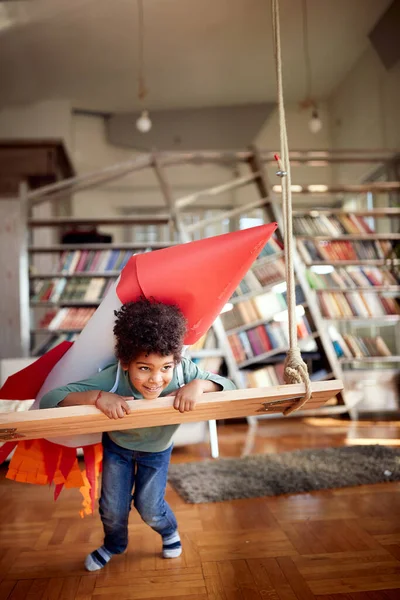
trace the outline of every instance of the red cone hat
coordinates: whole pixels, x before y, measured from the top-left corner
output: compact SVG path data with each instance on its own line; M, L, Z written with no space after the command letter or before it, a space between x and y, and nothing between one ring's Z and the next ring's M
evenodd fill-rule
M184 344L190 345L196 342L209 328L276 229L277 222L175 246L160 250L133 256L123 270L116 291L122 303L137 300L140 295L168 304L176 304L180 307L188 322L188 329Z

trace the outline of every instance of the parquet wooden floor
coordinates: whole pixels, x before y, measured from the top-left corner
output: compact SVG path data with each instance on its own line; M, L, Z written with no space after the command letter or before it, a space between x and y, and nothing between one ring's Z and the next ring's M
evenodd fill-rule
M132 511L129 549L124 555L116 556L104 570L95 574L87 573L83 567L84 556L103 542L99 516L81 519L78 514L80 496L77 491L65 491L55 504L48 488L13 483L5 480L3 467L0 478L0 600L162 600L166 599L205 600L391 600L400 599L400 484L389 483L330 491L200 505L186 505L171 487L166 495L177 515L185 553L177 560L163 560L160 556L160 539ZM375 439L398 445L400 423L355 423L326 419L279 419L261 423L250 447L251 453L264 453L302 448L335 446ZM249 444L246 424L228 424L219 427L221 456L240 456ZM174 449L174 462L209 458L209 447L205 444Z

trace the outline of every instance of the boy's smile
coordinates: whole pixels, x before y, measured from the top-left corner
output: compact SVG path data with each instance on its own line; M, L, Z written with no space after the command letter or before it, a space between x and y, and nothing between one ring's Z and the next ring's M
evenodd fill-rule
M136 357L129 365L128 370L130 381L137 390L146 399L156 399L161 393L169 384L172 381L175 364L173 355L164 356L154 353L147 354L143 353Z

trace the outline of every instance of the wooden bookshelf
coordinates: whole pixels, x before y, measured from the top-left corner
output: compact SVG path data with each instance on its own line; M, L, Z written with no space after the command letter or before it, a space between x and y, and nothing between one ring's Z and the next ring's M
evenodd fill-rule
M270 291L276 286L285 281L282 278L281 280L266 286L265 286L258 290L255 290L246 294L239 296L235 296L230 299L230 303L234 305L244 301L249 300L257 296L261 295Z
M259 363L265 362L274 357L288 353L289 347L281 347L262 354L255 356L244 361L238 362L238 368L242 369L253 365ZM304 338L302 338L306 341L310 339L316 339L321 335L317 332L315 332ZM304 350L303 353L306 354L309 352L315 355L315 351L308 351ZM301 342L304 340L300 340L300 347L301 349Z
M226 329L226 333L228 336L237 333L249 330L257 327L257 326L266 324L274 321L274 317L272 316L270 317L262 318L258 320L248 323L242 325L235 328ZM305 308L307 307L307 303L303 302L296 306L302 306ZM288 309L282 308L281 312L283 312Z
M345 211L340 209L326 210L294 211L296 239L299 253L307 271L312 267L330 267L332 271L311 270L307 277L311 294L314 294L321 311L337 355L336 359L341 373L340 377L346 382L346 373L354 372L354 369L368 371L383 370L400 368L400 316L395 298L400 298L399 259L400 234L396 231L376 232L375 227L379 228L379 219L386 218L385 227L396 222L393 217L400 217L400 208L389 207L369 210ZM373 252L391 246L391 257L377 259L343 260L306 260L306 253L319 252L318 242L349 242L350 246L342 246L343 252L349 247L351 252ZM358 314L369 310L373 315L355 314L351 316L344 314L349 310ZM302 245L304 241L315 242L315 246ZM304 229L312 229L316 234L305 234ZM321 231L336 228L337 232L326 233ZM360 228L359 232L349 231L354 226ZM381 310L388 314L373 314ZM369 232L361 230L373 227ZM341 227L347 231L338 233ZM354 241L359 246L351 247ZM359 244L365 244L364 251ZM329 247L323 254L329 253Z
M359 362L376 364L374 363L396 363L396 362L400 363L400 356L392 355L394 356L377 356L369 357L371 356L349 358L345 357L339 358L339 362L342 364L349 364Z
M134 253L166 248L177 242L166 241L150 242L66 244L32 245L27 247L28 257L40 254L57 254L57 266L50 272L31 272L28 277L32 287L31 292L30 306L39 325L32 323L29 329L31 337L31 349L40 354L41 345L35 338L41 339L45 336L60 336L80 333L81 329L90 317L90 310L96 308L114 280L118 278L123 267ZM77 218L71 217L39 218L28 218L27 223L30 230L41 228L56 228L82 226L96 227L100 225L121 226L165 225L171 221L170 215L161 214L120 217ZM68 309L85 309L89 311L87 315L72 312ZM40 325L48 320L50 324L54 318L54 326L48 327ZM64 317L72 327L63 327ZM79 326L73 326L75 317ZM47 348L47 340L41 346ZM63 317L60 311L66 311ZM57 318L61 319L58 327ZM44 312L50 309L51 313Z
M327 321L333 321L354 322L358 322L363 323L373 321L375 325L380 324L391 324L395 323L400 322L400 315L393 315L383 315L374 317L368 316L352 316L346 317L342 316L332 317L323 317Z
M88 226L109 225L111 226L118 225L153 225L168 224L171 220L170 215L156 214L150 214L146 215L113 217L67 217L45 218L34 218L28 219L28 224L29 228L46 227Z
M308 216L317 217L321 215L330 216L330 215L345 216L351 214L355 216L368 217L373 217L400 216L400 208L396 207L387 207L383 208L378 208L362 210L347 211L339 208L323 209L302 210L294 209L293 214L294 217L301 216Z
M63 329L63 328L50 329L46 328L34 328L30 330L32 334L38 334L45 335L43 334L49 335L54 334L69 334L80 333L82 329L80 328Z
M358 287L350 288L352 287L344 288L339 287L323 288L319 288L315 289L315 293L329 292L327 293L348 292L366 292L370 293L391 294L400 294L400 286L371 286L369 287Z
M152 242L133 243L89 244L84 245L85 250L103 251L104 250L135 250L158 249L166 248L176 244L176 242ZM55 244L57 245L41 246L28 246L28 252L32 254L37 253L59 253L67 251L83 250L83 244Z
M267 263L274 262L274 261L284 257L284 252L282 251L280 252L273 253L267 256L264 256L258 259L255 264L254 267L262 265Z
M84 272L65 273L61 272L51 273L39 273L30 275L29 279L33 280L40 279L38 280L47 279L68 279L85 278L89 279L98 278L116 278L120 275L120 271L113 271L99 272Z
M95 307L100 305L100 300L95 301L75 300L67 300L63 301L61 300L56 302L46 301L31 301L30 305L33 307L51 308L64 307Z
M273 317L254 319L234 328L228 324L240 318L238 313L231 318L225 318L225 314L221 315L222 336L225 346L231 346L230 357L231 373L237 373L239 380L247 371L251 371L256 367L271 374L270 385L275 385L282 375L283 363L288 350L287 322L275 322ZM335 378L337 371L325 350L325 346L333 354L331 346L322 340L324 336L315 320L316 311L309 306L306 296L296 303L303 306L305 313L300 319L298 327L301 332L299 344L303 349L302 353L312 372L315 361L315 371L321 371L323 379ZM256 284L251 290L251 277L248 291L243 292L246 286L240 286L230 301L234 308L268 293L281 294L274 287L286 282L286 274L283 262L284 254L283 250L272 255L259 258L250 271L257 272L257 265L280 263L277 267L278 276L263 285ZM248 163L256 177L254 182L263 201L263 209L265 213L265 222L280 221L280 216L277 211L277 205L272 196L272 189L269 183L259 154L255 151L249 158ZM330 407L335 413L348 412L340 399L341 406ZM298 277L298 267L296 266L295 274L297 286L303 291L303 283ZM275 313L287 311L287 306L279 307L274 305ZM281 234L278 230L278 238L283 247ZM268 345L270 349L263 352L259 351ZM262 314L262 303L259 307Z
M296 240L330 241L370 241L372 240L383 241L387 240L392 241L400 241L400 234L365 234L346 234L334 236L332 235L318 235L314 236L310 235L296 235Z
M369 260L343 260L333 261L329 260L323 261L313 261L309 263L304 263L308 266L333 266L335 267L346 266L400 266L400 259L371 259Z

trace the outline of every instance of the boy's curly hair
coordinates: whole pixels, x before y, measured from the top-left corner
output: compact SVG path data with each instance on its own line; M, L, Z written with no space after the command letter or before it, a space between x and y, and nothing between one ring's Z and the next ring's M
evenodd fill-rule
M154 353L164 356L173 355L176 363L180 361L184 338L186 331L186 320L178 305L169 305L142 297L138 301L125 303L115 314L116 319L113 331L116 338L116 344L115 349L118 360L127 365L141 353Z

